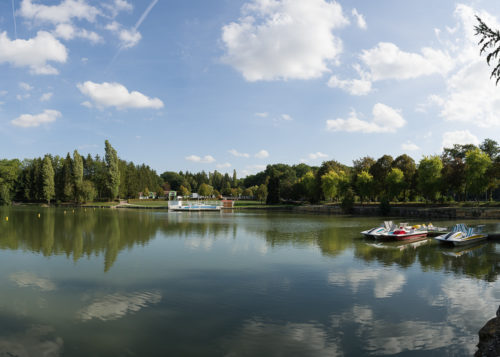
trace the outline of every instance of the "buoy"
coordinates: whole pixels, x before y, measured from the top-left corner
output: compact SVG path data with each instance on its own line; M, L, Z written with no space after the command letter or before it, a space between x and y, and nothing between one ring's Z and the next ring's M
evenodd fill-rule
M66 210L64 210L64 214L66 214Z
M73 208L72 212L74 213L75 212Z
M39 219L40 217L40 213L39 212L37 216L38 216Z
M8 221L8 217L9 216L5 217L5 220Z

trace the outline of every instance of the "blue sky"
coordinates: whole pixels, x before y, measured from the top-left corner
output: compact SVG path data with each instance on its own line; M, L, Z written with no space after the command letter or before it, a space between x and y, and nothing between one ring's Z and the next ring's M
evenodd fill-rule
M395 156L406 153L418 160L424 155L440 153L443 145L476 143L490 137L500 142L500 91L489 78L489 68L479 55L473 28L477 13L491 26L499 28L500 4L496 1L407 1L247 0L132 1L128 0L9 0L0 3L0 148L1 158L30 158L48 153L64 155L76 148L80 153L103 154L105 138L109 140L123 159L149 165L159 172L173 170L238 172L240 177L262 170L266 164L305 162L314 166L332 158L350 166L352 160L368 155L377 158L386 153Z

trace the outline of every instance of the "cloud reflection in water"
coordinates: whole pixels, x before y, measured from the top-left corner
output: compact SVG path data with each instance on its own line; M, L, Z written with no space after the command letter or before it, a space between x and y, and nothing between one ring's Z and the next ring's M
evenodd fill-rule
M32 273L28 272L15 272L9 276L9 279L15 283L20 287L34 287L38 288L43 291L51 291L56 289L56 285L51 280L44 278L39 277Z
M359 286L370 282L374 282L374 294L376 298L387 298L402 291L402 289L406 282L406 278L402 273L394 271L382 269L351 269L344 273L328 273L328 281L330 285L342 286L349 285L354 294L358 292Z
M78 313L78 318L83 321L87 321L95 318L104 321L119 319L120 318L131 312L136 312L149 305L159 303L162 297L161 293L156 291L135 292L127 294L119 293L109 295L99 298Z

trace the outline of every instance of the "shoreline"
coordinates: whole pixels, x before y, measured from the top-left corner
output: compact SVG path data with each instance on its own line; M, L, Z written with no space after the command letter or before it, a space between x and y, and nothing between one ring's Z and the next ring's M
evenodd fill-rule
M401 204L391 206L389 211L383 215L378 204L356 205L346 214L339 205L331 204L320 204L318 205L279 205L271 206L261 205L237 206L230 208L223 208L223 211L241 211L239 210L277 211L314 214L333 215L368 216L378 217L382 216L395 217L437 219L465 219L469 220L480 219L500 219L500 207L477 206L473 207L454 206L450 205L446 206L426 206L414 204L405 205ZM142 205L125 203L121 202L114 205L108 203L100 204L91 204L79 205L75 204L53 205L53 207L70 207L93 208L128 209L141 209L168 210L168 205ZM17 202L13 206L34 206L49 207L44 203L25 203Z

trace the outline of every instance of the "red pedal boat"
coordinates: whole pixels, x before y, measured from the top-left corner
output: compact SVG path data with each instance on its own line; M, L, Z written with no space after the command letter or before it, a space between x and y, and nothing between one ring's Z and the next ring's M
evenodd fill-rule
M422 239L427 237L427 230L423 228L409 227L407 223L402 223L399 228L387 233L383 234L384 239L394 239L400 241L405 241Z

